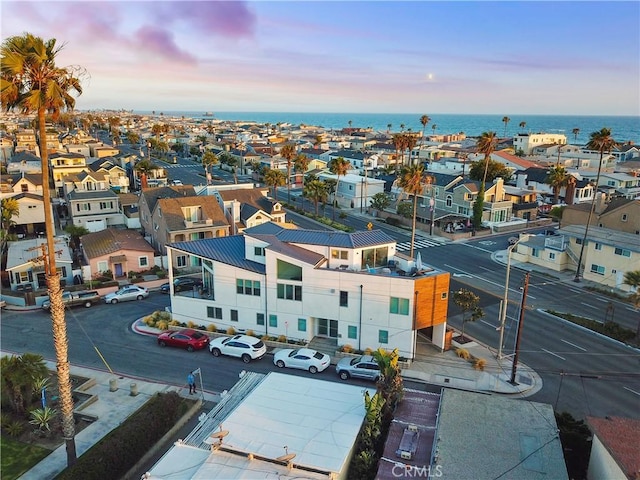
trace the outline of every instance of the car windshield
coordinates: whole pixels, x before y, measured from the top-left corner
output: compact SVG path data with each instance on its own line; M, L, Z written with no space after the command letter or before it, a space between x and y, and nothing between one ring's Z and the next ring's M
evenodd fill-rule
M351 359L350 365L355 365L361 362L363 357L357 357L352 360Z
M251 346L255 349L259 349L263 347L264 346L263 342L260 340Z

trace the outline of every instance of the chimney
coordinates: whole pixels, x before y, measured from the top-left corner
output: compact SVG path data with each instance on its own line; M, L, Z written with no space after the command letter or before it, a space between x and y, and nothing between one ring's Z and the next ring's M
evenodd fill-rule
M605 210L606 206L606 197L605 193L600 193L596 191L596 197L595 212L598 216L599 215Z

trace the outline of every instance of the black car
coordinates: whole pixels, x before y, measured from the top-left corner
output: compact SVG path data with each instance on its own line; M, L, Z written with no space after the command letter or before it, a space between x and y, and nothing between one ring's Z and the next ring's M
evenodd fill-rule
M200 288L202 285L202 280L198 278L190 277L180 277L173 280L174 288L174 292L193 290L194 287ZM161 293L165 293L166 294L170 293L170 284L165 282L160 288Z

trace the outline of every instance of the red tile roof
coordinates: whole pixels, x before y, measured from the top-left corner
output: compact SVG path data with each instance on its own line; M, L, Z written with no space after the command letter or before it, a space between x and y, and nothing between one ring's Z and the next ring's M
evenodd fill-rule
M640 419L636 419L616 417L597 418L593 417L587 417L587 422L616 462L624 472L628 478L634 480L640 478Z

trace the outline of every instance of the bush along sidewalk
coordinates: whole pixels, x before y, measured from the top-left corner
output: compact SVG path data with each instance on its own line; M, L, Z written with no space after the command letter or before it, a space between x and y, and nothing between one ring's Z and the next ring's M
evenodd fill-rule
M633 346L640 347L640 341L633 330L623 327L614 322L601 322L568 313L558 312L551 310L545 310L545 312L564 319L599 333L608 337Z

